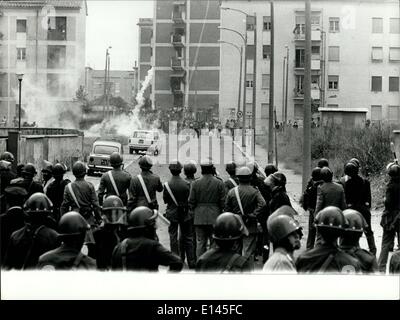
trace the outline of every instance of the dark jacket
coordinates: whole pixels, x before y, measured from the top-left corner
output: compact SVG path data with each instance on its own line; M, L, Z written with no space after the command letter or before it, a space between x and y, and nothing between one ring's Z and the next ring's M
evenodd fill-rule
M83 254L79 251L74 248L69 247L63 244L61 246L40 256L37 268L42 269L69 270L74 268L79 269L85 269L87 270L96 268L96 264L95 260Z
M271 214L282 206L286 205L291 206L292 206L289 198L287 194L285 189L284 189L280 187L272 191L271 198L271 199L269 203L270 214Z
M366 250L359 248L361 247L341 246L340 249L347 253L358 260L360 263L362 272L365 273L374 273L378 271L379 270L376 258L373 254Z
M320 211L326 207L331 206L335 206L341 209L341 210L345 210L347 206L346 205L345 195L343 187L339 184L334 182L325 182L317 187L317 202L315 212L316 215Z
M304 210L309 210L314 212L316 208L318 186L320 186L323 182L322 180L318 181L315 181L311 179L308 183L304 192L302 200L302 206Z
M5 213L0 215L0 234L1 258L1 264L4 265L4 259L9 242L13 233L18 230L24 227L25 216L23 211L21 207L12 207Z
M46 194L52 202L53 204L53 218L58 222L61 216L60 211L64 196L65 187L71 182L69 179L64 179L62 180L56 180L54 181L48 186Z
M95 242L96 252L96 260L97 268L101 270L111 269L111 264L112 254L115 247L119 242L119 238L115 232L116 226L112 225L106 225L99 228L93 232Z
M194 225L213 225L216 219L223 209L225 202L225 187L223 182L219 179L210 174L205 174L199 179L193 182L192 185L189 198L189 207L194 213Z
M231 250L228 251L222 250L218 247L216 248L212 248L207 251L202 255L199 258L196 265L196 271L199 272L249 272L253 270L253 263L249 260Z
M235 188L231 189L228 193L226 198L224 212L231 212L243 216L243 220L250 234L251 233L258 233L257 224L257 219L263 211L265 205L265 201L260 192L260 191L249 184L241 184L236 188L238 188L240 200L243 208L244 214L242 214L235 192Z
M36 267L39 258L42 254L55 248L59 245L58 235L54 230L42 225L40 226L33 226L28 224L24 227L14 232L11 236L7 250L4 263L6 269L30 269Z
M230 190L240 184L239 183L239 182L237 178L235 177L230 177L230 178L224 181L225 188L225 192L228 193ZM236 184L235 186L234 183L230 180L233 179L233 180Z
M392 274L400 274L400 250L396 250L398 251L394 252L391 258L389 268L389 273Z
M354 271L358 274L361 270L361 266L358 260L341 250L337 247L329 244L318 244L312 249L300 254L296 261L296 268L299 273L316 273L320 272L325 273L346 273L346 271ZM330 262L322 271L321 268L330 256L332 258Z
M0 195L4 195L5 188L10 185L11 180L15 179L17 177L16 174L9 169L0 169L0 182L1 180L0 187Z
M152 202L150 205L147 200L144 192L139 180L137 176L136 177L132 177L129 189L130 197L128 201L128 212L139 206L145 206L149 207L154 206L150 209L158 209L158 204L156 196L156 192L162 192L163 188L162 184L160 180L160 177L154 174L150 171L142 171L141 175L147 188L150 198Z
M360 206L370 208L371 206L371 189L369 181L357 175L357 176L351 178L345 179L341 179L342 184L344 188L346 202L349 207L355 208Z
M163 196L164 203L168 204L167 205L166 212L166 218L172 222L176 222L185 221L191 219L188 209L188 200L190 192L190 184L180 177L178 176L172 176L168 183L169 186L175 198L178 203L178 207L172 199L166 187L164 187Z
M141 236L137 237L131 237L117 245L114 249L112 257L112 270L123 270L122 253L122 246L126 244L126 270L145 271L158 271L159 265L169 266L170 270L179 271L183 268L183 264L180 258L165 248L157 241Z
M26 197L27 199L33 194L39 192L43 193L44 192L43 187L39 182L35 181L32 179L25 179L19 181L12 185L24 188L27 192L28 193Z
M395 229L400 223L400 179L394 179L392 177L387 186L385 197L385 208L382 217L381 221L381 225L384 229L391 230Z
M114 169L110 171L113 177L118 190L120 199L123 201L124 205L127 205L128 198L127 193L128 188L129 190L131 179L131 175L127 172L123 170L119 169ZM103 203L103 196L107 197L111 195L119 195L115 191L108 172L102 175L99 186L98 191L99 204L102 205Z

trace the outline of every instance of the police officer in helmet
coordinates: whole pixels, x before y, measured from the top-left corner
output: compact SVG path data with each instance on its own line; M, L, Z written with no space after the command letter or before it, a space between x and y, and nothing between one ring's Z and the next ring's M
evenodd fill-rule
M176 255L169 251L158 242L154 238L156 226L157 211L147 208L149 207L141 206L136 208L129 214L127 223L128 225L128 237L115 247L112 256L112 261L111 265L113 270L124 270L147 271L158 271L159 265L169 266L169 271L181 271L183 264L180 258Z
M218 216L214 227L213 238L215 242L216 246L211 248L198 258L196 269L197 272L249 272L253 270L253 261L238 254L235 248L240 241L245 231L245 227L238 215L230 212L225 212Z
M95 260L87 256L80 251L83 245L87 231L90 230L90 226L86 221L79 213L73 211L67 213L62 216L59 222L59 237L62 242L59 247L40 256L38 264L38 269L57 270L86 269L95 269L96 265Z
M21 173L23 180L21 180L15 183L15 186L19 186L20 187L25 188L28 194L27 195L28 198L35 193L39 192L42 193L44 192L43 187L39 182L33 180L34 177L37 173L35 166L31 163L26 163L28 164L25 164L21 172Z

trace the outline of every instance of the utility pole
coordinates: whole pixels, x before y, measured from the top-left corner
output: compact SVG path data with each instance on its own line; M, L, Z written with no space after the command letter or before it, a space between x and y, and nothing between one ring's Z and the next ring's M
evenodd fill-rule
M282 123L284 123L285 111L285 75L286 59L286 55L283 59L282 74L282 109L282 115L281 120L282 118ZM276 119L275 120L276 122Z
M253 86L252 117L252 149L252 154L255 159L255 152L256 130L256 104L257 88L256 84L257 74L257 17L255 12L254 15L254 50L253 71Z
M239 76L239 80L238 91L239 89L238 96L238 101L237 112L241 111L240 110L241 96L242 76L242 71L243 65L242 67L243 61L243 46L241 46L240 49L240 65ZM238 119L237 115L236 118Z
M270 78L269 101L269 112L268 135L268 162L271 163L273 162L273 153L274 155L273 146L273 132L274 128L273 124L274 112L274 5L272 0L270 3L271 25L271 45L270 68Z
M110 86L110 55L108 55L107 72L107 93L106 97L107 109L107 117L110 117L110 108L109 104Z
M311 163L311 141L310 137L311 131L310 125L311 109L311 0L306 0L305 3L305 65L304 88L304 108L303 131L303 165L302 188L302 193L305 190L307 181L310 177Z
M244 57L244 65L243 86L243 113L242 117L243 121L242 130L242 148L245 148L246 144L245 138L246 126L246 95L247 87L246 89L247 69L247 15L246 18L245 30Z
M288 77L289 59L289 46L287 46L286 49L287 49L286 62L286 81L285 98L285 125L287 122L287 117L288 99Z
M108 48L106 51L105 66L104 83L104 93L103 110L103 120L105 117L105 113L106 103L107 87L107 74L108 56Z

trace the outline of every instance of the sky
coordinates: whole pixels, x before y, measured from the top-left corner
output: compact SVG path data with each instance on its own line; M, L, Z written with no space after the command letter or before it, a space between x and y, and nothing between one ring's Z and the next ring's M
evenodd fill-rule
M100 1L94 0L87 0L88 8L88 14L86 22L86 65L96 69L105 69L105 55L107 47L111 46L110 53L110 70L131 70L134 66L135 60L138 60L138 26L139 18L153 18L153 0L126 0L122 1L112 0L104 0Z

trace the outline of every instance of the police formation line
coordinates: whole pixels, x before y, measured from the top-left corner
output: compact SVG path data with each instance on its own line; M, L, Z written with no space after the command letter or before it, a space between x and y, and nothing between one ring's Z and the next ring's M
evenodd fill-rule
M241 160L225 164L229 179L222 181L210 159L200 162L201 177L196 179L197 165L193 160L182 165L177 159L168 165L172 176L164 185L158 176L151 171L152 161L149 156L142 156L138 162L142 172L134 177L122 169L123 159L117 152L109 156L113 170L102 175L97 193L92 183L85 180L86 165L78 161L72 167L75 182L63 178L67 168L61 163L53 164L45 160L41 182L35 181L36 169L32 164L18 165L16 174L10 169L15 157L7 151L1 156L1 264L4 269L83 269L157 271L160 265L168 266L170 271L181 271L184 267L201 272L252 272L262 260L263 272L296 273L372 273L385 272L388 257L400 232L400 167L396 161L387 166L389 181L386 187L385 208L382 217L383 237L381 253L377 262L375 241L371 225L371 193L369 181L359 175L360 161L352 158L345 166L345 176L337 182L333 182L333 174L326 159L320 159L301 199L302 207L309 212L307 249L295 258L295 251L300 249L303 232L286 191L286 177L271 164L264 168L266 179L260 175L257 163ZM168 224L171 251L160 244L156 231L157 217ZM391 254L390 273L400 273L400 249ZM167 206L164 214L160 216L156 193L163 192L163 199ZM359 241L364 232L367 238L369 250L360 248ZM183 168L185 178L180 177Z

